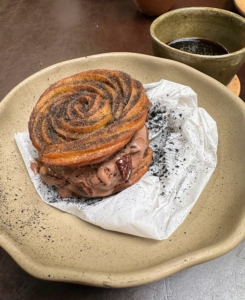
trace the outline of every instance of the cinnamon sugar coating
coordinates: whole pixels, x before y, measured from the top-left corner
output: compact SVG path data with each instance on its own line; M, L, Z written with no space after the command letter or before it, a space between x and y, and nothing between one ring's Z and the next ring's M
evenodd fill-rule
M152 159L152 151L149 147L148 132L145 126L150 104L141 83L124 72L112 70L99 69L86 71L63 79L53 84L42 94L33 110L28 123L30 138L34 146L38 150L39 158L35 165L35 172L39 173L44 183L55 187L58 193L63 197L95 197L106 196L120 191L138 181L147 171Z
M63 79L50 86L41 96L33 110L29 122L29 131L31 140L35 148L38 150L41 162L54 165L85 165L89 163L97 163L105 159L123 147L131 139L135 132L144 126L147 117L149 106L149 101L144 91L142 84L124 72L107 70L90 70Z

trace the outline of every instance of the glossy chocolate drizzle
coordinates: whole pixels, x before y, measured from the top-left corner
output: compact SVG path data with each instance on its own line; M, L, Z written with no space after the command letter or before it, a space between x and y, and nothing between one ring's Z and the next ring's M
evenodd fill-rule
M132 161L131 156L130 154L126 154L116 161L116 164L121 176L124 181L124 182L128 182L129 179L132 172Z

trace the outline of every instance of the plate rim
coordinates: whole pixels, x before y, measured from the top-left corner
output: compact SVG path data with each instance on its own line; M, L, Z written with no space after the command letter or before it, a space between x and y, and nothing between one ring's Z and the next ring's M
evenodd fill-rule
M203 261L203 249L199 249L191 253L197 258L188 260L188 254L183 255L170 261L172 265L168 272L164 271L164 263L157 265L146 270L139 270L132 272L132 277L130 281L125 279L125 275L129 273L129 272L117 274L113 274L108 281L104 280L106 276L100 274L96 271L96 276L90 274L86 279L83 275L79 280L62 280L62 278L49 278L46 276L41 276L41 273L45 274L47 270L48 266L39 266L40 272L36 272L37 267L38 264L29 260L24 253L18 254L19 249L15 249L11 243L11 240L4 237L4 234L0 232L0 245L25 271L38 278L55 281L63 281L105 287L127 287L141 285L165 278L179 271L218 257L228 252L237 246L245 237L245 233L241 229L245 223L240 219L236 228L229 237L224 240L217 243L216 247L211 246L206 248L206 256ZM105 53L72 59L57 63L47 67L33 74L25 79L12 89L3 99L0 103L0 107L6 103L18 89L40 74L45 73L52 69L69 64L69 63L83 60L87 58L92 59L98 59L102 57L119 56L129 56L142 57L154 60L158 60L162 63L169 60L143 54L126 52L114 52L110 53ZM178 67L182 65L183 68L191 69L195 74L195 72L219 89L223 91L223 85L210 77L192 68L178 62L171 61L171 64ZM245 116L245 109L242 105L243 103L240 98L227 89L226 93L228 93L241 108ZM144 274L144 277L138 278L140 273ZM212 252L211 256L208 248L212 248ZM149 276L149 269L152 269L151 276Z

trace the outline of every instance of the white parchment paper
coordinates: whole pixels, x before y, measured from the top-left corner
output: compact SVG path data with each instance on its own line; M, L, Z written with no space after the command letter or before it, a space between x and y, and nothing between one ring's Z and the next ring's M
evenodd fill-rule
M105 229L158 240L167 239L185 219L196 202L212 174L217 164L217 152L218 136L216 123L204 109L198 107L196 93L189 87L165 80L158 82L144 85L147 94L151 102L148 125L150 138L150 144L154 151L153 162L147 174L138 182L124 191L112 196L93 199L77 199L67 198L63 199L50 187L43 185L38 174L34 175L30 167L30 162L38 156L30 141L28 132L16 133L15 139L28 171L30 177L38 193L44 202L61 210L72 214L88 222L92 223Z

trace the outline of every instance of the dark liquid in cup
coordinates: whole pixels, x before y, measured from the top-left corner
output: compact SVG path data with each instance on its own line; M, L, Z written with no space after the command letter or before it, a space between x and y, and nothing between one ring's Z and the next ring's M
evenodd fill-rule
M206 55L221 55L228 54L228 52L226 48L219 44L208 39L191 37L192 38L183 38L174 40L168 43L167 44L172 47L183 51L195 54Z

